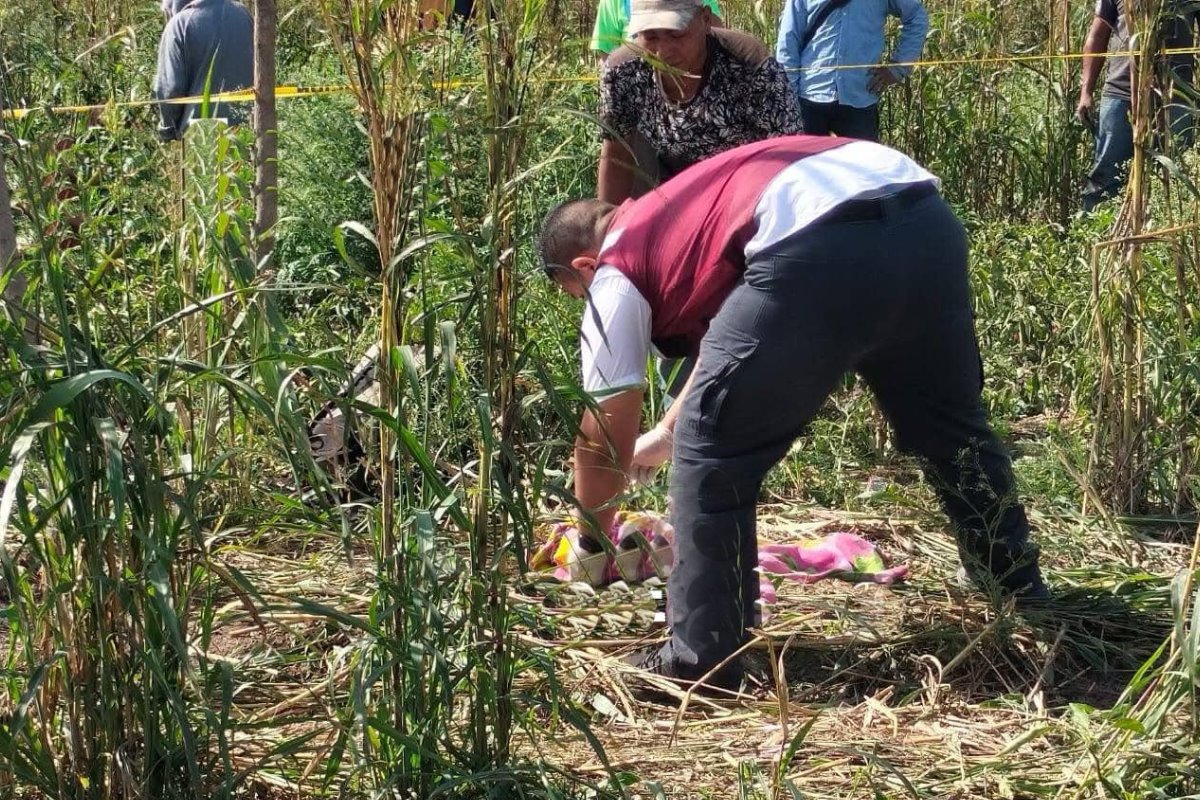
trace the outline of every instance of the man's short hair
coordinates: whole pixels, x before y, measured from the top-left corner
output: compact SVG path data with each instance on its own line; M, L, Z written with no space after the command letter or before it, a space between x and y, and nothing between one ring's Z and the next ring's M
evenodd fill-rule
M549 212L543 221L538 242L538 248L543 270L551 279L568 266L572 260L595 246L598 222L614 207L610 204L594 198L564 202Z

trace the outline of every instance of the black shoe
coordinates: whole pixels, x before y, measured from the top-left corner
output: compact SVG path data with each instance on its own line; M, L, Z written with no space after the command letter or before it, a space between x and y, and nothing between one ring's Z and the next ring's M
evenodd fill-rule
M729 662L708 677L704 677L712 668L696 668L681 664L666 652L669 645L636 651L623 659L625 663L638 669L675 681L695 686L694 691L710 696L728 697L739 692L744 672L740 657ZM701 678L705 678L703 683L697 683Z

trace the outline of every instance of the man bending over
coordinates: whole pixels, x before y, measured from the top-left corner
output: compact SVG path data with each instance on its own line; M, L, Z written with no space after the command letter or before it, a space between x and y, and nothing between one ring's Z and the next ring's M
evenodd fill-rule
M633 663L668 677L695 681L744 645L757 600L755 508L762 482L849 370L859 373L875 393L902 450L919 455L951 521L967 573L976 583L1031 600L1047 597L1024 509L1015 499L1009 455L989 426L981 400L982 370L973 324L965 231L938 192L936 179L908 157L875 143L831 137L791 136L747 144L695 165L643 197L615 207L598 200L569 201L548 214L539 244L546 271L567 293L588 300L580 328L584 389L598 400L599 414L585 413L575 453L576 497L606 531L630 471L652 471L673 457L670 491L676 535L675 564L668 583L670 641L659 650L638 655ZM698 365L682 395L652 431L638 437L648 352L652 346L668 357L699 356ZM742 669L734 660L708 681L719 688L737 687Z

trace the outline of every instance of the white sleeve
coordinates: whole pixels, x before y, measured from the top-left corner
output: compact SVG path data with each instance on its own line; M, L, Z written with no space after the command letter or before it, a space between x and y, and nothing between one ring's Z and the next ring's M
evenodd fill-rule
M646 386L646 365L650 347L651 318L649 305L630 281L614 267L601 266L591 284L581 323L581 357L583 388L589 394L599 399L633 388Z

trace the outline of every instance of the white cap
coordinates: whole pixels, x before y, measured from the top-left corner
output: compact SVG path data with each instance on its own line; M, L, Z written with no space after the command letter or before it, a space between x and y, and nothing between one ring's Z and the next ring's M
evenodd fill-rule
M700 0L631 0L630 18L627 28L627 35L632 37L646 30L683 30L689 26L700 7Z

